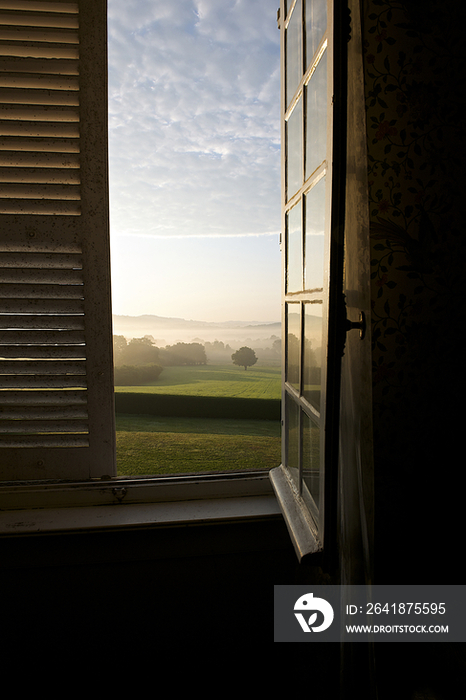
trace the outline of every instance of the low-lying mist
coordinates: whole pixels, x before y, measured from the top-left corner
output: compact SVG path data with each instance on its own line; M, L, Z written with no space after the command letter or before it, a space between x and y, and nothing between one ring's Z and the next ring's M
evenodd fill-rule
M187 343L200 343L205 346L208 357L223 355L229 360L232 352L245 345L254 348L271 348L276 341L281 339L281 323L260 323L234 322L214 323L153 316L143 316L135 317L114 315L113 320L113 335L122 335L128 340L137 337L151 336L154 344L160 348L180 342Z

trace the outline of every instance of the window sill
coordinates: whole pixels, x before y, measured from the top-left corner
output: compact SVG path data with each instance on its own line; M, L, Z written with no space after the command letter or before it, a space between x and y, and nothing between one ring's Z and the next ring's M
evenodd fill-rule
M281 512L273 492L267 472L245 473L188 477L156 477L145 479L118 479L113 481L77 483L17 484L4 485L0 490L0 536L9 537L14 536L123 529L165 527L251 520L281 517Z

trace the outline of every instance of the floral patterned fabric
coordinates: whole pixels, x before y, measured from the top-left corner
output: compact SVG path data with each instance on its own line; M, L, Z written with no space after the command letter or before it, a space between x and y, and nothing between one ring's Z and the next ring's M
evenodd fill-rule
M411 1L403 3L392 0L364 0L363 36L366 101L371 258L374 414L392 421L395 433L399 424L395 419L400 410L413 413L428 394L425 384L452 380L455 375L447 365L456 334L452 327L453 309L463 308L464 246L464 193L461 186L463 175L465 92L459 88L466 72L463 45L458 18L449 3ZM439 386L433 386L432 399L442 398Z

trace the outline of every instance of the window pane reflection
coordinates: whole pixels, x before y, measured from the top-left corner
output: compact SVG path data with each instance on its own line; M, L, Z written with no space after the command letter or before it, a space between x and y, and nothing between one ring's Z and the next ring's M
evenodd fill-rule
M309 177L326 158L327 120L327 54L324 53L306 88L306 178Z
M305 8L306 40L306 64L308 67L314 55L325 32L327 23L327 0L307 0Z
M312 420L309 416L303 412L301 417L302 419L302 457L303 480L317 507L319 509L320 478L320 429Z
M289 118L286 125L287 143L286 141L287 167L286 171L287 177L287 201L298 191L303 182L302 133L302 98L300 98Z
M289 303L287 306L287 312L286 316L287 328L286 340L287 344L286 363L286 381L299 392L300 374L300 351L301 331L300 308L300 304L296 303Z
M288 106L297 89L303 74L302 39L301 4L301 0L297 0L289 23L286 32L286 105Z
M304 333L303 382L302 393L305 399L318 410L320 410L321 390L322 345L322 338L323 322L322 313L323 305L318 303L308 303L304 305Z
M305 288L310 291L323 290L324 284L324 255L325 233L325 198L326 194L325 181L324 177L305 195Z
M290 469L295 470L295 474L296 478L299 468L299 442L300 438L299 433L299 408L295 402L286 394L286 415L288 427L286 449L286 466Z
M294 292L303 290L303 262L301 204L299 204L289 211L287 215L287 240L286 273L286 282L287 292Z

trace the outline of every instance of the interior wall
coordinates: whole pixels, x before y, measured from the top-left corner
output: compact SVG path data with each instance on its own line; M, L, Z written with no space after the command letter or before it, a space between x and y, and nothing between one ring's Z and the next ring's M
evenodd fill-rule
M465 260L464 211L464 149L465 66L459 2L364 0L363 35L367 132L371 274L373 410L376 505L376 569L380 583L399 582L398 562L404 569L404 580L429 582L452 581L453 570L445 571L437 562L445 555L455 557L461 523L459 494L464 480L457 454L462 450L459 403L464 387L464 352L459 333L465 310L463 277Z
M310 582L313 578L312 569L305 572L300 568L283 519L277 516L257 521L161 528L11 537L1 539L0 575L2 596L2 635L13 643L27 638L29 644L40 643L46 630L49 639L68 639L71 633L77 639L88 637L90 630L97 639L144 637L152 633L167 643L206 643L210 649L219 642L262 645L273 642L273 625L274 585Z

